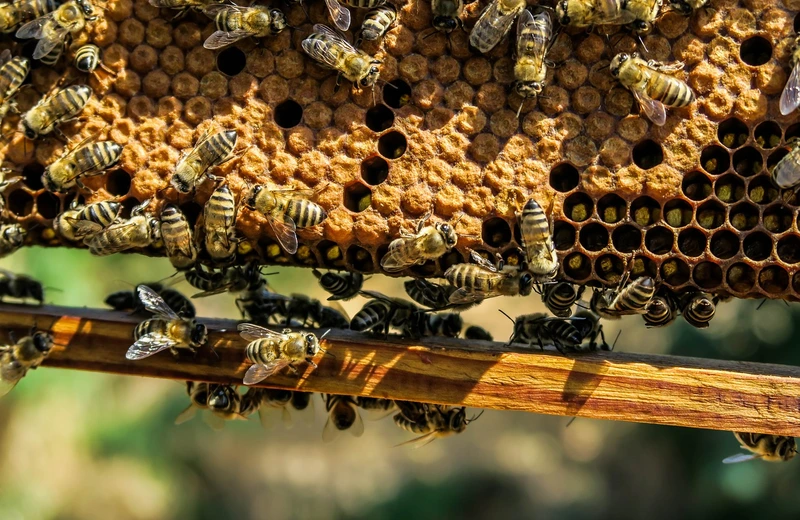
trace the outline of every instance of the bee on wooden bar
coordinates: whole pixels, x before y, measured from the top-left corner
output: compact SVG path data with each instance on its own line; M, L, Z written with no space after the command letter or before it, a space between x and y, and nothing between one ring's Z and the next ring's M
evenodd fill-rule
M16 251L23 245L27 232L20 224L0 224L0 258L4 257Z
M505 266L502 258L498 258L497 265L493 265L474 251L470 250L470 254L475 264L457 264L447 269L443 276L457 289L449 298L450 302L454 304L470 303L497 296L514 296L518 295L527 296L532 292L534 279L534 275L528 271L511 266Z
M223 184L214 191L204 207L203 227L205 235L205 248L211 258L217 263L226 264L232 262L236 254L238 242L236 238L236 203L233 195L227 184Z
M387 4L373 8L365 15L356 45L357 48L362 40L370 41L374 41L383 37L397 19L397 9L391 4Z
M527 270L534 275L537 282L553 280L560 266L551 234L549 220L541 207L534 199L530 199L526 204L518 217L521 237L526 259Z
M390 399L378 398L372 397L360 396L355 398L356 403L358 407L364 410L386 414L390 413L397 408L394 401Z
M727 464L736 463L757 459L773 462L785 462L790 460L796 455L797 451L796 443L793 437L755 433L733 432L733 434L739 442L742 448L747 450L751 453L741 453L725 458L722 462Z
M75 198L70 208L61 213L54 219L53 228L62 238L72 241L78 241L100 232L114 223L119 216L122 204L112 201L103 201L83 206L78 204Z
M171 309L178 309L178 313L183 317L192 318L196 316L196 310L190 299L178 291L162 284L158 282L139 284L147 286L158 294ZM137 314L145 311L145 307L138 294L135 288L133 290L119 291L110 294L104 301L105 304L118 311L130 311L131 314Z
M425 404L406 401L395 401L400 412L393 417L395 424L403 430L421 435L399 445L414 444L419 448L435 440L463 432L470 423L478 418L480 415L467 419L465 407L452 407L444 405Z
M403 299L390 297L374 291L361 291L362 295L370 299L353 317L350 323L350 329L359 332L373 331L387 336L392 326L401 330L409 318L416 312L420 310L416 305Z
M30 62L27 58L20 56L12 57L10 51L7 49L0 53L0 122L6 116L9 111L16 111L15 95L25 80L30 70Z
M207 38L203 45L207 49L216 49L224 47L243 39L251 37L258 38L277 35L288 26L283 12L276 8L257 5L246 7L228 4L212 4L203 8L203 12L215 21L216 31Z
M48 333L33 329L29 335L17 340L12 330L9 334L12 344L0 346L0 396L6 395L27 374L28 370L37 368L51 352L53 345L53 337Z
M560 353L564 354L566 349L577 350L585 338L574 324L579 319L551 317L542 312L519 316L515 320L506 315L514 324L514 329L508 344L522 343L530 347L536 344L543 350L545 342L552 343Z
M353 397L344 395L334 395L328 394L324 396L328 415L326 423L323 429L323 441L327 443L335 440L340 432L346 431L355 437L360 437L364 431L364 424L359 412L357 402Z
M448 34L459 28L463 28L463 22L460 18L464 10L465 0L431 0L432 22L433 28L440 32Z
M234 129L229 131L221 131L210 135L206 132L201 135L193 149L179 161L169 183L180 193L190 193L207 178L217 181L220 179L209 173L209 169L220 165L232 158L238 135Z
M197 249L189 222L177 206L170 204L166 204L161 211L160 220L160 227L161 237L164 242L168 257L173 267L179 270L185 270L191 268L197 260Z
M301 42L302 48L309 56L324 66L338 71L340 75L360 88L371 87L376 83L379 77L379 67L381 61L373 58L364 52L355 48L341 36L323 24L317 24L312 27L314 32Z
M475 325L469 327L465 330L464 335L465 339L472 340L490 341L494 341L493 336L487 331L483 328Z
M85 239L84 243L89 247L91 253L98 256L106 256L129 249L146 247L160 239L160 223L158 219L144 214L144 208L149 204L149 200L133 208L130 219L117 222L97 233Z
M71 151L65 149L59 158L45 168L42 178L43 185L48 191L64 193L76 185L83 189L87 189L82 182L82 178L98 175L115 165L120 159L123 147L112 141L107 141L85 144L91 137L87 137Z
M707 328L715 314L716 308L713 297L707 293L703 292L697 292L686 295L681 302L681 313L685 320L691 325L697 328Z
M61 5L57 9L23 25L16 33L16 37L22 39L34 38L39 40L33 54L33 59L40 59L47 55L57 47L63 46L69 34L74 34L83 30L87 22L95 19L93 8L89 2L69 1Z
M785 86L782 92L780 100L780 111L782 115L788 115L800 106L800 64L800 36L798 36L794 43L791 58L791 62L792 70Z
M487 53L495 47L510 30L515 18L525 10L526 0L493 0L484 10L470 33L469 41L472 46L482 53Z
M547 62L545 58L553 39L553 28L550 16L545 10L533 15L529 10L525 9L521 12L517 25L516 53L514 71L515 82L514 89L523 99L516 115L518 118L525 100L540 95L545 85L547 70Z
M602 325L600 322L600 316L589 309L582 308L575 313L571 322L574 327L579 331L584 343L584 348L586 345L586 340L588 340L588 349L591 351L601 350L608 351L613 350L614 345L609 346L606 342Z
M800 185L800 140L795 139L790 141L791 148L788 154L786 155L775 165L770 174L773 182L778 188L785 189L790 189Z
M41 136L53 132L58 125L72 119L83 110L92 94L92 89L86 85L77 85L64 88L44 97L32 108L24 114L20 123L24 134L29 139L34 140Z
M581 297L585 288L584 286L577 286L568 282L561 281L556 283L543 284L534 290L542 295L541 296L543 302L550 312L557 317L568 317L572 315L572 308Z
M656 287L655 281L649 277L645 276L638 278L629 284L615 290L601 290L595 291L590 302L591 309L605 319L619 319L622 315L639 314L647 313L647 307L655 295Z
M0 269L0 301L6 297L24 300L29 299L35 300L40 306L44 300L44 289L41 283L33 278L26 275L13 273L4 269Z
M351 299L358 294L363 285L364 277L361 273L353 272L336 273L332 272L327 272L323 274L314 269L313 274L319 281L321 287L332 295L327 299L330 301Z
M176 417L175 424L179 425L192 419L196 414L197 410L207 410L210 414L204 414L203 418L207 425L216 430L222 430L225 420L246 419L245 412L252 413L257 410L245 410L244 396L240 395L234 386L201 382L187 381L187 392L190 398L190 405Z
M323 208L307 199L315 194L315 190L281 189L270 189L262 185L257 185L250 192L244 203L249 209L257 211L264 215L271 226L277 240L286 252L290 254L296 254L298 247L296 229L301 228L311 227L319 224L327 218L327 214Z
M435 260L450 251L457 243L458 237L453 226L447 223L438 223L428 226L424 225L429 216L425 216L418 224L415 234L403 233L401 237L391 241L387 254L381 260L381 267L388 272L398 272L411 266L424 264L427 260Z
M325 335L318 339L313 333L303 332L293 332L288 328L279 333L263 327L246 323L242 323L237 326L240 334L245 340L250 341L246 348L246 358L254 364L247 371L242 382L247 385L256 384L286 367L296 372L294 365L303 362L307 362L316 368L313 358L320 352L325 352L320 346L320 341Z

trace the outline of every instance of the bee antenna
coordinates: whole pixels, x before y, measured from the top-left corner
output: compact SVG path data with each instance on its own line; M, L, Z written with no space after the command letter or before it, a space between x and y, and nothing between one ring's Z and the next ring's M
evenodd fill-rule
M518 120L519 119L521 112L522 109L524 104L524 100L522 100L518 108L516 116Z
M437 33L437 30L435 28L431 28L429 33L422 38L423 41L429 37L432 36Z
M578 416L573 416L567 423L565 426L565 428L567 428L574 422L577 417Z
M511 317L504 311L501 309L499 309L499 313L500 312L509 319L512 323L516 325L516 321Z
M329 329L325 331L319 338L320 341L328 335L328 333L333 329Z
M214 354L218 361L220 358L214 347L215 346L209 345L210 348L212 353ZM221 330L220 332L222 332Z
M479 414L467 420L467 423L470 423L478 419L485 411L486 410L482 410Z
M761 307L766 303L767 299L765 297L759 304L756 309L756 311L760 310Z
M622 330L620 329L610 349L610 351L613 351L617 341L619 338L621 334Z

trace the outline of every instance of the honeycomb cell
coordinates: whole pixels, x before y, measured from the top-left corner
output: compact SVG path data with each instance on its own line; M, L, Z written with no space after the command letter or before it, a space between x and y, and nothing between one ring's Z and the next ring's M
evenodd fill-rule
M193 229L203 211L203 207L197 203L191 201L180 205L179 208L186 218L190 225Z
M575 252L566 256L562 264L562 266L565 275L577 281L581 281L587 279L591 274L591 263L588 257L581 253Z
M556 190L563 193L568 192L577 187L579 183L579 172L575 167L568 163L562 163L553 167L550 173L549 180L550 186Z
M614 255L603 255L598 258L595 263L595 274L602 280L611 284L617 284L620 280L625 272L626 266L622 259Z
M794 235L787 235L778 241L777 248L776 248L778 256L782 261L788 264L795 264L800 263L800 238Z
M560 251L568 250L575 246L576 231L572 224L562 220L559 220L554 223L553 234L553 241L556 249Z
M369 251L357 245L351 245L346 252L346 257L347 263L351 265L355 270L363 272L372 272L375 267L375 263Z
M640 249L642 241L642 233L639 229L632 225L622 225L613 230L612 235L612 242L616 250L622 253L631 253Z
M723 279L723 275L721 267L714 263L705 261L696 265L692 273L692 277L695 283L702 289L711 290L718 288L722 283Z
M363 180L369 184L374 186L383 183L387 179L389 172L389 164L385 159L379 156L373 156L363 161L361 167L361 175Z
M725 120L719 124L717 134L719 142L729 149L736 149L743 145L748 140L749 132L747 125L738 118L733 117Z
M765 121L756 126L754 133L755 140L759 147L763 149L771 149L780 145L781 141L781 129L779 125L772 121Z
M786 129L785 140L787 143L791 140L800 137L800 123L796 123L791 125Z
M724 203L731 203L739 201L744 197L745 193L744 181L734 174L727 174L714 182L714 191L717 197Z
M734 233L728 230L719 230L711 237L710 246L710 252L715 256L723 260L726 260L736 255L739 251L740 242L738 236Z
M701 255L705 251L706 240L703 232L696 228L688 228L682 231L681 231L678 237L678 249L685 255L691 257L696 257Z
M586 250L595 252L604 250L609 245L609 234L605 227L598 223L592 223L585 226L580 230L579 239L581 244Z
M379 104L367 110L366 115L366 126L375 132L381 132L392 127L394 123L394 113L385 104Z
M663 219L668 225L674 228L678 228L688 225L692 219L692 208L687 202L681 199L672 199L665 204L664 207Z
M768 293L774 295L780 294L786 291L789 286L789 275L786 270L779 266L768 266L760 271L758 277L758 282L762 289Z
M771 172L773 168L777 165L779 161L785 157L788 153L788 150L784 148L780 148L770 154L767 160L767 171Z
M603 222L610 224L616 223L625 218L627 211L626 202L619 196L613 193L609 193L600 199L597 206L598 215Z
M654 261L646 257L636 257L630 266L630 277L637 278L643 276L648 276L652 278L656 277L658 273L658 269Z
M754 231L745 238L743 244L743 252L746 257L755 261L761 261L770 257L772 250L772 240L768 234L758 231Z
M466 262L461 254L455 249L454 249L439 258L440 271L444 272L450 267L457 264Z
M139 200L133 197L127 197L121 202L120 206L120 210L119 217L125 219L130 218L131 212L136 206L140 204Z
M344 191L343 200L344 206L349 210L356 213L361 212L369 208L371 204L372 194L371 190L365 185L359 182L356 182L346 187Z
M690 275L690 269L687 263L682 260L673 258L667 260L662 263L660 271L661 277L664 282L674 287L682 285L689 281Z
M106 189L110 194L118 197L127 194L130 189L131 183L131 176L124 170L119 168L107 173Z
M772 45L769 40L761 36L753 36L741 42L740 51L740 57L743 62L752 66L759 66L768 62L772 56Z
M385 104L394 109L398 109L408 104L411 100L412 90L409 84L399 78L386 84L383 89L383 99Z
M734 291L741 293L749 292L755 285L755 272L753 268L744 263L735 263L727 271L726 276L726 280L729 287Z
M300 104L293 100L287 99L275 107L274 112L274 116L276 124L281 127L286 129L295 127L301 122L303 114L303 109Z
M31 194L22 189L17 189L7 194L7 205L9 211L13 214L19 217L24 217L30 214L33 210L33 198Z
M746 147L736 151L733 155L733 163L734 169L740 176L749 177L760 172L763 166L763 160L761 155L758 150L752 147Z
M237 47L232 46L224 49L217 55L216 60L217 69L222 73L228 76L235 76L244 70L247 61L245 53Z
M52 193L44 191L38 194L36 198L36 211L41 218L48 219L52 219L56 217L60 210L60 199Z
M659 220L661 215L661 209L659 204L653 198L646 196L636 198L631 204L630 213L630 219L643 227L649 226Z
M576 192L569 196L564 202L564 213L566 217L575 222L582 222L590 218L592 215L594 207L592 199L587 194L580 192Z
M712 175L717 175L726 172L730 165L730 156L727 150L720 146L716 145L712 145L703 149L700 159L700 165L706 172Z
M696 218L697 223L702 227L706 229L715 229L724 224L725 218L725 208L718 202L712 200L704 203L697 209Z
M773 233L781 233L787 230L791 227L793 218L792 210L785 206L779 204L777 205L771 206L764 210L762 219L763 225L767 230Z
M769 175L762 175L754 178L748 183L748 195L751 201L757 204L767 204L773 201L778 197L779 193L778 189L772 184L771 179Z
M662 146L655 141L648 139L637 143L632 150L632 157L634 164L645 170L652 168L662 163L664 158Z
M686 175L682 183L682 190L685 196L691 200L698 201L704 200L706 198L712 193L712 181L702 172L695 171Z
M645 232L645 246L647 250L656 255L662 255L670 252L673 248L675 239L675 232L663 226L656 226Z
M25 185L33 191L43 189L42 178L45 168L42 164L34 162L24 166L22 170L22 175Z
M511 228L506 220L498 217L494 217L483 222L482 227L482 239L487 245L498 248L506 246L511 240Z
M316 248L320 255L323 265L332 268L340 268L344 267L344 259L340 247L334 242L327 240L323 240L316 244Z
M384 157L388 159L396 159L400 157L405 153L407 146L407 141L405 136L399 131L390 131L381 136L378 141L378 152Z
M759 216L759 212L757 207L746 202L742 202L730 209L729 220L733 227L740 231L746 231L751 229L758 225Z

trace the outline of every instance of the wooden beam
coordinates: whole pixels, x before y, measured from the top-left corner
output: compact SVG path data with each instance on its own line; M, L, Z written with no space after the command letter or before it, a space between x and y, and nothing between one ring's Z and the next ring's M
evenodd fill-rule
M744 431L800 436L800 367L694 358L609 352L580 354L567 357L552 351L511 350L499 343L463 341L433 338L424 341L378 340L346 330L332 330L323 344L331 355L318 357L319 368L300 366L300 378L286 373L268 379L265 386L316 392L370 396L486 408L713 429ZM163 378L239 384L249 364L244 357L245 342L236 334L236 322L225 320L201 320L210 327L209 344L215 347L218 357L209 349L175 358L167 351L139 361L127 361L124 354L132 342L131 333L137 320L119 312L46 306L40 307L0 305L0 327L24 333L33 326L53 332L56 345L44 366Z

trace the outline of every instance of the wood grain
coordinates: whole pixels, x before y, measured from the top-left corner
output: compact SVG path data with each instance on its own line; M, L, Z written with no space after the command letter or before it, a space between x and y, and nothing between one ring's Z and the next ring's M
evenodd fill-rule
M745 431L800 436L800 367L614 352L578 354L568 357L549 351L510 350L503 344L477 341L471 342L433 338L420 342L377 340L349 331L332 330L322 345L331 355L320 355L316 360L320 367L299 366L300 377L281 374L267 380L269 387L342 394L359 395L477 407L713 429ZM25 333L33 326L53 332L56 346L44 366L163 378L239 384L249 364L243 355L246 342L237 335L234 321L202 319L209 327L209 343L217 353L206 347L194 357L188 352L176 359L167 351L139 361L127 361L124 354L132 342L132 328L138 320L119 312L46 306L42 307L0 305L0 328Z

